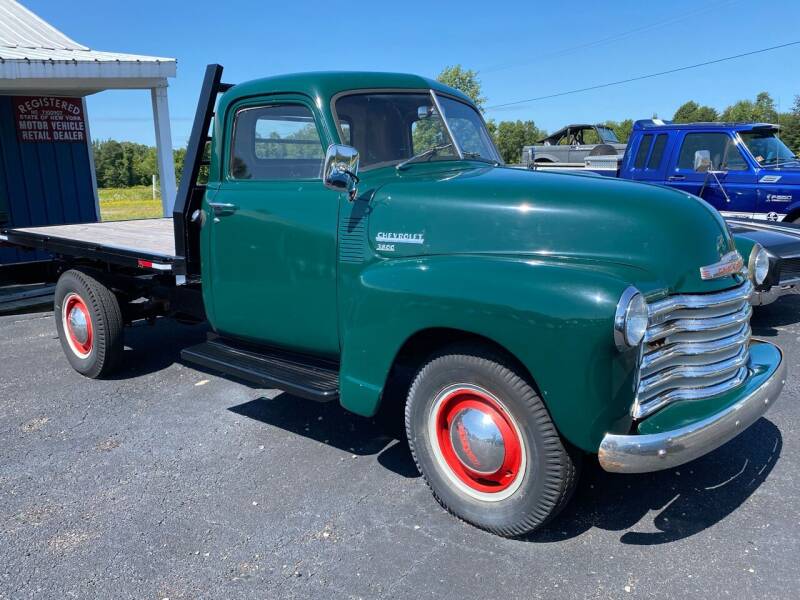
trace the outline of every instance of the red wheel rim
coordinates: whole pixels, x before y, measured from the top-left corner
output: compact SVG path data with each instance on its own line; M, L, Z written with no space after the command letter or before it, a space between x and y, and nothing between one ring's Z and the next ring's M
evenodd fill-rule
M504 406L489 393L473 386L460 386L448 390L439 396L434 404L432 417L435 434L434 441L446 465L454 476L469 489L483 495L501 494L519 483L525 461L523 445L518 428ZM488 445L475 441L476 437L465 424L465 415L470 417L473 423L478 422L483 432L489 432L492 443Z
M62 321L67 339L68 343L74 352L81 357L86 357L91 352L93 344L93 329L89 309L81 297L76 294L72 293L65 298L62 313Z

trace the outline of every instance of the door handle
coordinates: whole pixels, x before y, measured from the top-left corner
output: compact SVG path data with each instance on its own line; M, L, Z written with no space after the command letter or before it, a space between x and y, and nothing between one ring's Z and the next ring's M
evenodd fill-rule
M236 205L231 203L226 203L208 202L209 205L213 211L215 217L224 216L228 216L233 214L240 208Z
M667 180L670 181L683 181L687 178L686 177L682 175L670 175L672 176L668 176Z

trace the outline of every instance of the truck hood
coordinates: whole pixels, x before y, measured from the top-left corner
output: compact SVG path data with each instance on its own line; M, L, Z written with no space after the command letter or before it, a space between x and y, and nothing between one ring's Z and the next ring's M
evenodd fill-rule
M757 221L746 219L739 219L731 218L726 220L731 231L736 238L745 238L759 244L775 257L795 257L800 255L800 225L788 223L773 223L765 221Z
M714 263L735 247L725 222L711 206L696 197L670 189L607 178L493 167L451 168L417 165L407 170L381 169L381 174L364 173L361 190L372 189L368 231L370 243L377 254L389 258L429 255L466 254L522 255L545 261L580 261L618 265L630 282L642 285L642 290L665 288L672 292L705 292L732 286L736 281L730 276L706 282L700 278L699 267Z

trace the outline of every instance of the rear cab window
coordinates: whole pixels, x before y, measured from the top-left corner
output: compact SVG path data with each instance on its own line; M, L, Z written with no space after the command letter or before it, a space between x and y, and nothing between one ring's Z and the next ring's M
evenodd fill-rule
M634 169L643 169L647 159L653 139L653 134L645 134L640 140L634 162Z
M273 180L320 179L324 157L321 139L312 113L305 105L288 103L239 108L235 113L229 168L229 178L237 180Z
M667 138L667 134L664 133L657 135L651 151L649 159L648 159L646 168L649 170L656 170L660 169L668 139Z

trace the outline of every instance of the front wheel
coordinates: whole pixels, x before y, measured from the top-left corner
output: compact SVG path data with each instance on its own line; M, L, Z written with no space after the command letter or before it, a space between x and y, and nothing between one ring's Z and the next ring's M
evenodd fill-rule
M420 369L411 387L406 406L405 422L410 447L416 464L439 503L453 514L479 527L506 537L518 536L533 531L553 518L569 500L578 478L578 460L561 440L540 397L528 382L501 359L479 350L465 349L436 356Z
M72 367L81 374L91 378L99 378L110 374L121 361L124 349L123 344L123 320L118 300L112 291L86 272L78 270L69 270L62 274L56 286L54 304L54 314L59 337L63 349Z

